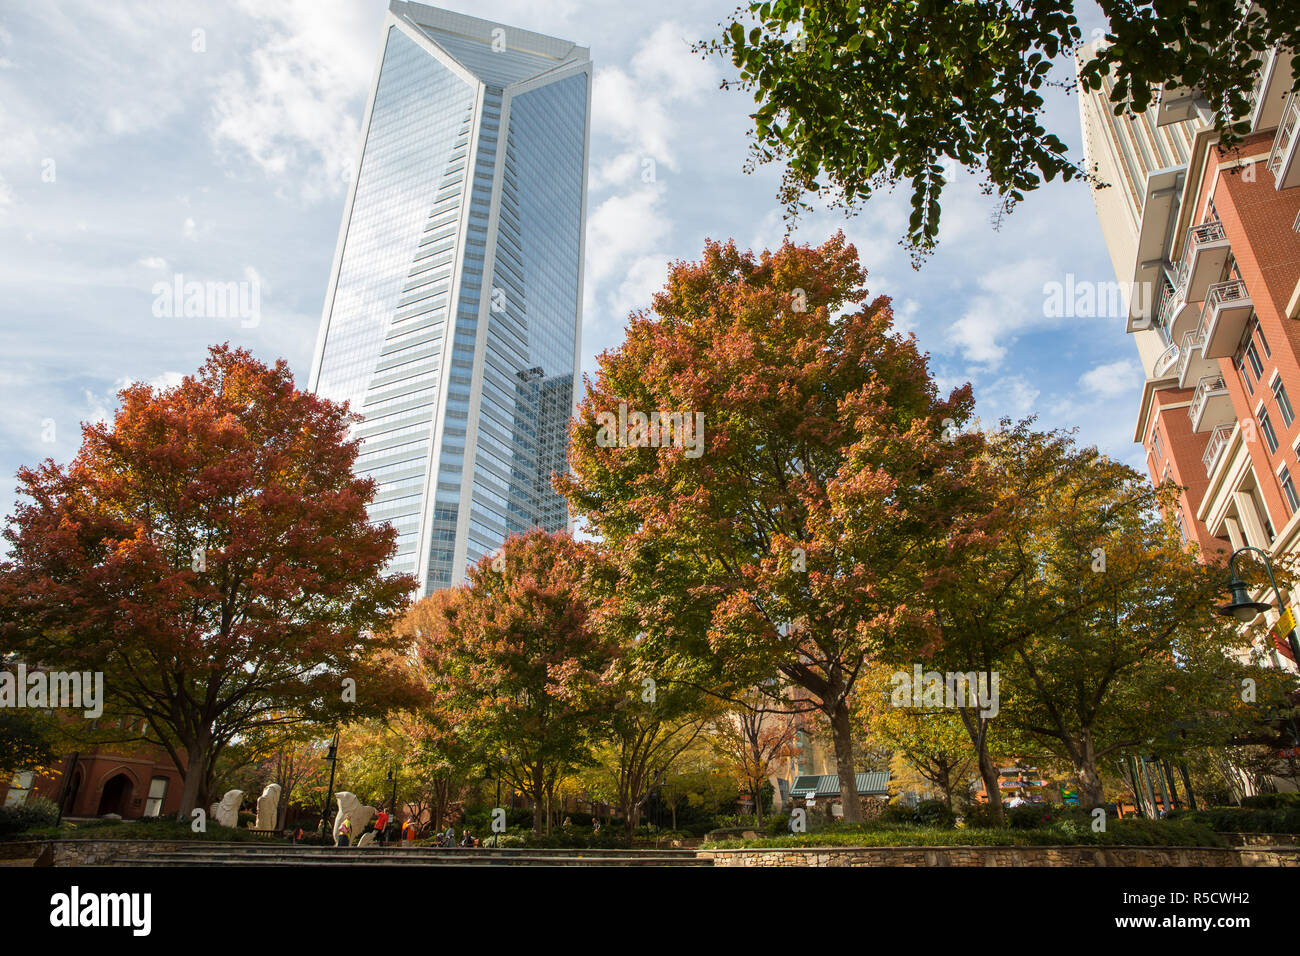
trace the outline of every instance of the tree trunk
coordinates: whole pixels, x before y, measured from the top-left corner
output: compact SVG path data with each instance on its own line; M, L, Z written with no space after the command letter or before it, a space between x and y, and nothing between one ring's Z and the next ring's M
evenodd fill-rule
M830 711L832 731L840 789L844 823L856 823L861 821L861 808L856 782L851 723L848 706L843 699L839 699Z
M532 806L533 814L533 833L539 836L543 834L543 815L545 809L543 799L545 789L544 782L544 767L540 760L534 765L533 776Z
M1003 819L1003 809L998 771L989 754L987 743L987 727L978 714L967 709L960 709L960 715L977 755L977 765L989 805L993 808L995 818L999 824Z
M177 817L178 822L189 822L192 810L198 806L206 780L207 757L208 741L198 740L186 745L187 764L183 778L183 783Z
M753 795L756 817L756 827L760 834L763 829L762 801L761 781L758 786L753 790Z

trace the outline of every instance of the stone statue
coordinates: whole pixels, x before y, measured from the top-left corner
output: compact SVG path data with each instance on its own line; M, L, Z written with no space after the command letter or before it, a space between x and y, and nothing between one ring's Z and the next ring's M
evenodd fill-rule
M376 836L376 832L373 830L364 833L355 845L360 848L372 845L374 843Z
M240 790L231 790L226 792L219 803L213 803L210 808L210 818L221 826L232 827L238 826L238 814L244 792Z
M255 828L261 830L273 830L277 827L279 802L282 788L279 784L270 783L264 789L257 801Z
M332 832L336 842L342 820L349 819L351 826L350 842L354 844L368 823L376 816L377 812L373 807L362 805L354 793L347 792L339 792L335 794L339 808L333 826Z

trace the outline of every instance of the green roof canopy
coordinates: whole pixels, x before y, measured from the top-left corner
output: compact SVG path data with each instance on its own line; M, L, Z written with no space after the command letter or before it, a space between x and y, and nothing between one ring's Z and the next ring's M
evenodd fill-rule
M801 775L795 781L790 791L790 796L796 798L821 797L837 797L841 794L838 775ZM887 796L890 777L889 771L883 772L868 772L855 774L859 796Z

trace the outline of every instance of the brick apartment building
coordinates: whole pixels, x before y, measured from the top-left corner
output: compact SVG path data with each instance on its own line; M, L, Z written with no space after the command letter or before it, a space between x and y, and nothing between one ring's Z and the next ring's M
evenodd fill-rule
M1300 98L1294 91L1289 54L1275 50L1266 57L1252 94L1249 135L1234 149L1222 149L1207 106L1194 90L1164 88L1158 106L1137 117L1112 115L1106 89L1080 95L1086 160L1107 187L1094 189L1094 201L1118 280L1130 289L1126 330L1134 337L1146 376L1133 439L1144 446L1153 483L1169 480L1184 488L1173 518L1186 540L1209 554L1253 545L1274 556L1300 552L1300 268ZM1257 648L1274 665L1295 669L1288 651L1258 639Z

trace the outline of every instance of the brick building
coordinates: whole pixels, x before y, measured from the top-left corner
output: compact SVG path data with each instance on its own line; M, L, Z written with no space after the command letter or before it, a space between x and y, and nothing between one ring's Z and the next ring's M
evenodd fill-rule
M1254 545L1274 556L1300 552L1300 320L1300 94L1294 92L1289 55L1275 50L1265 57L1251 99L1249 134L1232 150L1220 147L1211 114L1196 90L1163 89L1158 106L1137 117L1114 116L1107 101L1108 88L1081 96L1081 115L1087 160L1106 188L1093 189L1098 215L1119 281L1130 289L1126 330L1134 336L1145 375L1134 438L1143 447L1153 483L1171 480L1183 488L1173 519L1187 541L1207 553L1223 553ZM1257 649L1276 666L1295 668L1288 654L1260 638Z
M182 779L166 752L156 746L144 745L133 748L97 746L61 757L56 764L56 772L40 775L27 772L16 774L10 781L0 782L0 806L22 805L34 794L62 804L63 815L71 817L99 817L113 813L125 819L173 815L179 810Z

